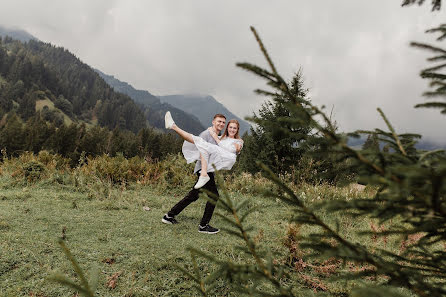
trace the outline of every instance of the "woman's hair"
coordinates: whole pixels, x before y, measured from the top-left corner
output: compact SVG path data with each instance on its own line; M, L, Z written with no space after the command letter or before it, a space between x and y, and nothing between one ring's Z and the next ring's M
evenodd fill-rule
M229 133L228 129L230 124L233 123L235 123L237 126L237 132L234 137L236 139L240 139L239 133L240 127L240 126L239 122L235 119L231 119L227 124L225 131L224 131L222 139L226 137L229 137Z

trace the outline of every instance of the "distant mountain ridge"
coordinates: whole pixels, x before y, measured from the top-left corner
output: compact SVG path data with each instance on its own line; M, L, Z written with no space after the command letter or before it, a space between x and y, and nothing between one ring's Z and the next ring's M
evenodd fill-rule
M420 150L424 150L428 151L440 149L445 149L446 151L446 144L437 143L432 141L421 138L422 139L419 139L415 145L416 148ZM351 147L355 149L361 149L363 145L367 138L368 137L363 135L359 138L357 138L349 137L348 140L347 144ZM386 144L382 143L381 142L380 146L381 148Z
M128 96L114 91L90 66L84 63L66 49L42 42L20 30L3 30L0 35L5 37L0 40L0 118L12 111L17 113L24 122L37 115L58 126L64 123L85 123L91 125L98 125L112 129L118 128L137 132L146 126L144 115L138 105ZM17 39L25 37L26 43Z
M32 35L25 31L20 29L8 28L4 26L0 25L0 36L8 36L14 39L18 40L22 42L27 42L31 40L39 40Z
M162 103L159 98L144 90L138 90L129 84L125 82L118 80L114 76L106 74L97 69L95 69L102 79L116 91L127 95L135 101L142 108L146 118L148 120L149 124L157 128L164 129L164 116L166 111L170 111L177 124L186 131L197 135L205 129L198 118L186 112L167 103Z
M217 113L225 114L228 120L234 118L240 122L240 132L242 136L250 128L250 124L236 116L212 96L190 95L155 96L144 90L138 90L126 82L121 81L112 76L91 67L105 82L117 92L127 95L136 103L140 106L148 123L154 127L164 129L164 115L167 110L170 110L176 122L186 130L197 135L207 127L210 126L213 116ZM24 30L8 28L0 25L0 36L9 36L16 40L24 42L35 42L39 40ZM64 69L57 66L62 71ZM52 64L53 61L48 61ZM73 99L69 98L70 102Z
M235 115L213 97L208 95L169 95L167 96L158 96L161 102L168 103L178 108L196 116L200 121L202 125L206 127L210 126L213 117L216 113L220 113L225 115L228 120L233 119L237 119L240 124L240 134L241 136L250 129L250 124L246 121L242 119Z

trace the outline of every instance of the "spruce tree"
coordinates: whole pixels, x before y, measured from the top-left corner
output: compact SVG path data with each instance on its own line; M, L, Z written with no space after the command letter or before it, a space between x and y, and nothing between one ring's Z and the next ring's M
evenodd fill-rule
M265 164L275 172L279 174L285 173L291 169L294 164L301 158L303 151L301 144L307 137L310 131L309 127L304 124L298 125L289 121L291 116L289 108L291 103L289 98L280 93L271 94L275 100L268 100L260 106L262 108L249 119L257 125L251 131L251 136L248 136L249 140L244 144L244 152L240 158L240 168L252 173L259 172L259 167L253 167L252 156L255 156L256 160L260 161ZM295 97L298 98L303 106L309 106L309 101L307 97L308 91L304 86L302 72L299 70L288 84L288 87ZM247 63L241 67L250 67ZM293 135L288 133L289 130L293 131Z

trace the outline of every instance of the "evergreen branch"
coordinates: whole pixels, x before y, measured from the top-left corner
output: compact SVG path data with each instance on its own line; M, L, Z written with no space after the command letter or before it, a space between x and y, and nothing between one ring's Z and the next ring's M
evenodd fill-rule
M419 159L419 162L424 161L427 157L431 157L433 155L440 154L438 153L443 153L446 151L443 149L436 149L438 150L428 151L426 152L421 155Z
M69 287L88 297L95 296L91 294L92 293L80 285L77 284L71 280L67 278L63 275L59 274L55 274L48 279L51 281L56 282L67 287Z
M385 175L385 171L374 163L369 160L362 154L358 151L351 148L344 142L342 142L336 134L331 131L333 131L333 127L329 118L320 110L313 105L313 110L315 110L317 114L321 115L327 123L330 129L323 128L323 127L316 123L316 129L323 133L323 135L334 142L334 144L339 145L347 153L354 157L365 165L372 169L379 174L383 176ZM391 179L399 183L402 181L396 176L392 174ZM396 133L393 130L392 135Z
M446 54L446 50L423 43L413 42L412 43L411 41L410 46L417 48L428 50L433 51L431 52L436 52L444 54Z
M402 6L412 5L413 4L418 3L416 4L421 5L426 1L424 0L404 0L402 4ZM440 10L441 6L441 0L432 0L432 11L439 10Z
M426 59L431 62L446 60L446 55L440 55L438 56L433 57Z
M377 108L378 111L385 122L389 129L392 133L393 137L395 140L401 152L404 156L407 156L407 154L403 146L402 145L400 140L393 127L383 112L380 108Z
M328 226L317 216L310 210L305 207L299 199L295 199L298 205L306 215L308 215L311 219L306 222L306 224L314 224L319 226L329 234L333 238L344 247L346 247L360 258L373 265L394 279L399 279L406 282L408 276L393 273L388 267L390 265L386 261L370 254L367 250L346 240ZM323 113L314 107L312 107L315 112L314 114L318 114L322 116L327 125L327 128L321 127L318 123L314 123L314 125L320 132L337 145L354 156L363 163L371 167L378 173L384 176L385 171L365 158L359 153L353 150L333 132L334 128L329 118ZM404 156L407 154L399 139L390 123L380 109L378 109L392 134L387 133L388 137L393 137L395 140L398 148ZM267 167L263 165L263 169L269 174L268 178L278 185L291 197L295 197L294 193L275 176ZM408 282L407 286L414 291L419 290ZM395 182L400 182L400 179L394 175L390 176Z
M438 41L442 41L445 37L446 39L446 24L441 24L439 27L426 30L426 33L434 33L438 32L442 33L437 39Z
M436 102L427 102L425 103L417 104L416 103L415 108L425 107L434 108L439 108L446 109L446 103Z
M421 77L424 78L439 79L444 80L446 79L446 75L444 74L439 73L429 72L422 71L420 74Z
M260 95L266 96L270 96L273 97L277 95L278 94L266 91L260 89L256 89L254 92Z
M424 92L423 95L424 96L429 98L440 97L444 98L446 95L446 89L442 88L444 90L438 90L437 88L437 91L429 92Z
M262 41L261 40L254 27L252 25L250 28L255 37L256 40L259 46L273 73L276 78L279 77L279 76L275 67L264 46Z
M446 83L442 82L444 81L436 80L434 80L430 82L430 85L431 87L440 86L436 89L438 90L442 90L446 89Z
M268 80L271 80L276 77L275 76L274 74L262 68L252 64L248 63L236 63L236 66L248 71L255 73L255 74L264 78Z
M276 80L277 81L270 81L268 84L285 93L289 99L290 98L295 103L299 106L301 106L301 104L300 103L295 101L295 99L293 95L290 91L287 84L283 78L279 75L264 45L257 32L253 26L249 27L253 33L258 44L273 73Z
M65 244L65 242L61 239L60 238L58 242L65 254L71 263L76 273L80 279L82 285L84 289L88 294L85 296L94 296L94 292L92 291L88 282L82 270L74 257L71 252Z
M195 256L191 251L191 255L193 267L196 275L196 277L198 280L198 282L201 294L205 297L207 296L205 286L203 281L201 278L200 270L197 264Z
M50 277L49 280L71 288L75 290L88 297L92 297L95 296L95 292L97 287L98 281L98 272L97 268L92 270L92 277L91 286L88 282L84 274L77 261L61 238L58 242L66 256L71 263L76 273L80 279L81 283L80 285L60 274L56 274Z
M235 223L240 232L240 234L246 245L250 253L254 259L262 274L265 277L278 289L283 296L290 296L290 291L286 290L282 287L280 282L273 276L272 271L269 270L267 266L263 263L262 259L258 253L254 242L249 237L247 229L242 225L242 220L239 216L236 208L234 207L226 188L223 186L224 199L233 217ZM224 186L223 180L220 174L216 171L216 176L219 184Z
M431 72L442 69L442 68L446 67L446 63L442 64L429 68L424 69L423 72Z

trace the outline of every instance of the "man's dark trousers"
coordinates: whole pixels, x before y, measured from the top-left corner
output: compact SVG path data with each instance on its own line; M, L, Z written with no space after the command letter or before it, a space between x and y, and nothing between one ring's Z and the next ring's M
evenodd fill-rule
M218 189L215 183L214 174L213 172L207 172L210 179L201 189L194 189L194 188L168 212L168 217L173 217L177 215L185 208L190 204L198 199L200 190L205 189L215 194L216 197L209 197L215 200L214 204L208 201L206 204L205 209L200 225L204 227L208 224L211 219L217 202L219 197ZM197 172L197 176L198 178L201 172Z

